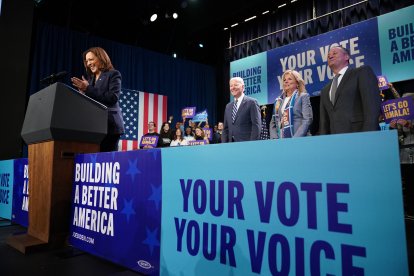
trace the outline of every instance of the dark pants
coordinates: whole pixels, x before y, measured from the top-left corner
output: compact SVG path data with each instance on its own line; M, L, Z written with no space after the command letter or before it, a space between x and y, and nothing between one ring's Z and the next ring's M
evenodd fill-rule
M121 135L119 134L109 134L105 136L100 145L100 151L103 152L117 151L118 149L118 145L120 138Z

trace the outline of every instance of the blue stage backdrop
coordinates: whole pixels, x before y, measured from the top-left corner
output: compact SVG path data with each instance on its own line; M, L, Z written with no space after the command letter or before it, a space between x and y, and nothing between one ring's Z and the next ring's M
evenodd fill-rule
M414 46L412 40L414 32L414 24L412 20L414 12L414 5L406 8L333 31L303 40L259 54L235 61L230 63L230 77L239 76L245 80L246 94L257 99L260 104L269 104L274 102L276 97L280 95L282 87L282 73L288 69L293 69L301 73L306 85L306 89L311 96L317 96L325 85L334 77L327 64L327 55L331 46L338 45L345 47L350 51L352 67L359 67L363 65L370 65L377 75L385 75L390 82L400 81L414 78Z
M162 196L161 275L297 275L408 275L407 259L397 136L396 131L385 131L288 139L212 145L201 147L181 147L162 151L163 192Z
M29 175L28 158L22 158L20 159L14 159L14 182L13 195L12 218L12 222L19 224L23 226L28 227L28 219L29 197Z
M70 243L74 246L93 254L107 259L136 271L150 275L158 275L160 252L161 191L161 152L158 148L149 150L76 155L73 188L71 230Z

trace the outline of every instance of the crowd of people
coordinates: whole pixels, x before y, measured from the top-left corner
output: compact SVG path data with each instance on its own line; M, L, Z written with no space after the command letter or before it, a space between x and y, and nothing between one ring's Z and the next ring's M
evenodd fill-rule
M269 128L265 124L257 100L244 94L245 85L243 78L235 77L230 79L229 87L233 100L226 105L223 122L218 122L211 131L208 121L197 123L188 118L177 121L173 128L172 116L161 125L158 133L155 122L148 122L148 132L144 136L156 136L158 140L156 145L146 145L141 148L180 146L248 141L257 140L267 137L271 139L282 139L306 136L310 135L310 127L313 121L313 114L309 95L306 91L305 83L300 74L294 70L286 70L282 76L282 93L275 101ZM350 55L347 49L340 46L335 46L330 49L327 58L328 65L334 74L334 78L322 89L320 97L320 109L319 134L331 134L378 130L379 126L381 99L375 74L370 66L362 66L358 68L349 68ZM121 75L119 71L115 70L106 51L99 47L93 47L84 52L83 57L84 66L88 77L72 78L72 84L82 93L108 106L108 133L101 145L101 151L109 151L116 150L118 142L124 130L122 116L118 101L121 89ZM263 129L267 132L263 136Z
M194 123L191 119L187 120L184 118L182 122L180 121L175 123L175 127L171 128L173 117L169 116L169 121L162 123L158 133L156 130L156 123L151 120L148 124L148 132L142 136L146 137L149 136L154 136L159 137L156 146L150 145L141 146L140 148L151 148L155 147L162 148L166 147L187 146L192 144L192 141L203 141L195 144L212 144L221 143L221 136L223 127L223 123L221 122L214 126L214 130L210 133L206 133L207 128L210 132L210 128L208 121L204 122Z

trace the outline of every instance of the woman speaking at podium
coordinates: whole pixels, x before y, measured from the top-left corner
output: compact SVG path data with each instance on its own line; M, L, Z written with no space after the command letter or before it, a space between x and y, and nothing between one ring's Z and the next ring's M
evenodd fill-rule
M113 151L117 151L120 137L124 132L124 127L122 115L118 102L121 90L121 73L114 68L108 55L105 50L99 47L93 47L83 52L83 61L87 76L87 80L83 75L81 79L74 77L71 78L72 84L82 93L99 102L108 107L108 125L107 134L101 143L100 148L100 152Z

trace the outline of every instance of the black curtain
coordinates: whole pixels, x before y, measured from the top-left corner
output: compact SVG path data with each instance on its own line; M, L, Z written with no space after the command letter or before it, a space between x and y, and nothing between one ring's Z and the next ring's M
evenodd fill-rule
M104 48L110 57L115 68L121 72L123 78L122 83L123 88L159 94L168 96L168 114L174 116L174 120L181 120L181 108L188 106L196 106L198 110L208 110L210 124L216 123L217 106L216 101L217 90L216 75L216 69L210 66L205 65L185 60L177 59L170 56L104 39L87 34L40 22L37 26L37 30L33 54L30 94L34 93L43 88L39 80L53 73L64 71L70 72L63 82L70 84L70 76L80 76L85 73L82 57L82 53L90 47L97 46Z

